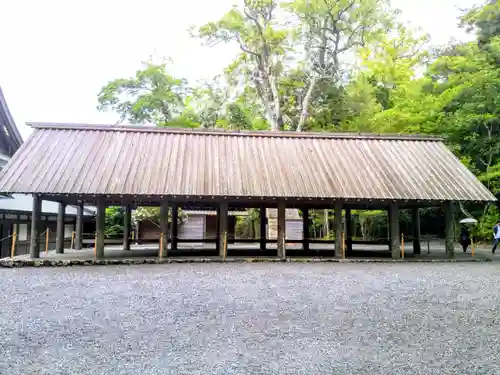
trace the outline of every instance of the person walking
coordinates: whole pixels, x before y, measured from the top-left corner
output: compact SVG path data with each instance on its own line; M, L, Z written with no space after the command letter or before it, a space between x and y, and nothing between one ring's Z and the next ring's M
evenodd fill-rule
M492 253L494 254L498 245L500 242L500 221L499 219L493 229L494 240L493 244Z
M460 238L460 243L462 246L464 254L466 252L468 247L471 243L470 234L468 230L465 226L466 225L462 225L461 229Z

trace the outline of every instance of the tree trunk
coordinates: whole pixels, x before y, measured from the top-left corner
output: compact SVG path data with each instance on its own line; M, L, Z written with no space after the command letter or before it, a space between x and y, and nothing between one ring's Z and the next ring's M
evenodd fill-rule
M297 132L301 132L302 130L308 115L308 109L310 100L314 89L316 84L316 77L312 77L310 84L305 97L302 104L302 110L298 125L297 126L296 130Z

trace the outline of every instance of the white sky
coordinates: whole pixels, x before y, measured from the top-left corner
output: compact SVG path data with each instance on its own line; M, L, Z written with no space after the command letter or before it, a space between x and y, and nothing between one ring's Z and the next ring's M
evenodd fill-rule
M187 30L191 25L199 25L218 18L239 0L16 0L0 0L0 13L2 17L0 24L0 83L15 121L25 139L31 130L23 124L27 121L105 123L114 123L117 119L116 114L97 112L97 94L102 86L114 78L131 76L149 56L170 57L174 60L174 75L185 77L192 81L211 77L221 72L238 50L233 46L201 47L199 40L190 40ZM430 34L433 44L444 44L451 38L463 39L466 35L456 26L460 8L469 8L479 0L393 0L393 4L403 11L403 17Z

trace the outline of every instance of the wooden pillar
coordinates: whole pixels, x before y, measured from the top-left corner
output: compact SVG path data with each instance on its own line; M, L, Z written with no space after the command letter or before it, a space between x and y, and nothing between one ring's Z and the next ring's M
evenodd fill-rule
M266 212L266 207L261 205L260 210L260 250L266 251L266 247L267 231L266 228L267 221Z
M128 251L130 250L130 246L131 226L131 212L132 210L130 205L126 205L124 208L124 221L123 242L123 250Z
M81 250L82 246L82 241L83 221L83 202L77 205L77 212L75 228L75 243L74 245L76 250Z
M345 233L346 249L346 253L351 254L352 252L352 231L353 233L352 226L352 216L351 209L345 209L345 229L346 227Z
M57 222L56 235L56 253L59 254L63 254L64 252L64 237L65 215L66 205L63 203L59 203L58 208Z
M171 249L173 250L177 250L178 246L178 205L176 204L172 204L172 224L171 229L172 227L171 238Z
M218 229L217 234L219 255L223 258L227 257L226 250L227 252L228 230L228 202L221 202L217 213Z
M389 217L390 239L390 247L393 260L394 259L399 259L401 256L400 240L401 241L400 235L399 220L399 212L398 208L397 203L391 203L389 207Z
M277 219L277 253L278 257L282 259L286 259L286 209L285 202L278 202Z
M40 258L40 246L41 242L40 235L42 223L41 216L42 200L40 196L34 195L33 198L33 205L31 223L30 253L30 258Z
M421 254L421 249L420 228L420 219L419 208L413 208L412 211L412 221L413 243L413 253L416 254Z
M334 213L335 247L335 257L339 258L342 257L342 228L342 202L338 201L339 202L335 202Z
M103 199L99 199L97 203L96 224L95 250L96 258L104 258L105 236L105 215L106 205Z
M162 237L160 242L159 253L159 257L163 257L163 258L167 257L168 253L168 249L169 227L168 222L169 204L166 200L161 203L160 210L160 234Z
M303 223L303 250L305 251L309 251L310 246L309 245L309 212L308 208L303 208L302 211L303 217L302 215Z
M454 252L454 233L453 210L453 202L448 201L443 204L443 209L445 217L445 245L446 255L450 257L454 257L455 253Z
M10 223L6 222L4 222L0 225L1 227L1 233L0 231L1 238L6 239L8 240L5 240L1 241L0 246L0 258L6 257L10 256L11 246L11 241L9 241L9 237L11 234L11 227Z

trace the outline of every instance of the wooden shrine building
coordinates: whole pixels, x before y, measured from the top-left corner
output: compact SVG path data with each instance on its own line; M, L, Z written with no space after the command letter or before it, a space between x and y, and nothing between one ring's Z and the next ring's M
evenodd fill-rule
M418 208L441 206L445 213L446 250L453 255L453 203L468 201L493 201L497 200L452 153L439 138L428 137L330 133L260 132L228 132L220 130L193 130L127 126L110 126L32 123L33 132L3 170L0 177L0 193L33 194L33 208L30 251L32 259L40 255L41 200L57 201L60 205L97 206L96 225L96 257L104 257L104 227L105 207L112 205L126 206L124 249L129 248L130 210L138 206L160 206L160 256L167 257L167 249L176 249L179 242L177 234L177 208L216 210L218 219L215 243L222 257L227 249L228 211L252 207L261 209L261 233L265 233L265 209L277 209L277 238L272 240L262 236L258 241L264 250L269 242L277 243L277 256L286 257L285 209L302 209L303 233L308 233L308 209L333 208L335 213L334 227L336 256L341 256L343 223L341 212L345 211L346 227L350 225L350 209L384 209L389 211L390 246L393 258L400 257L400 237L398 209L413 209L415 252L419 251L419 229ZM309 238L301 239L304 249L309 248ZM168 210L172 208L172 227L168 223ZM347 230L346 244L349 249L351 231Z

